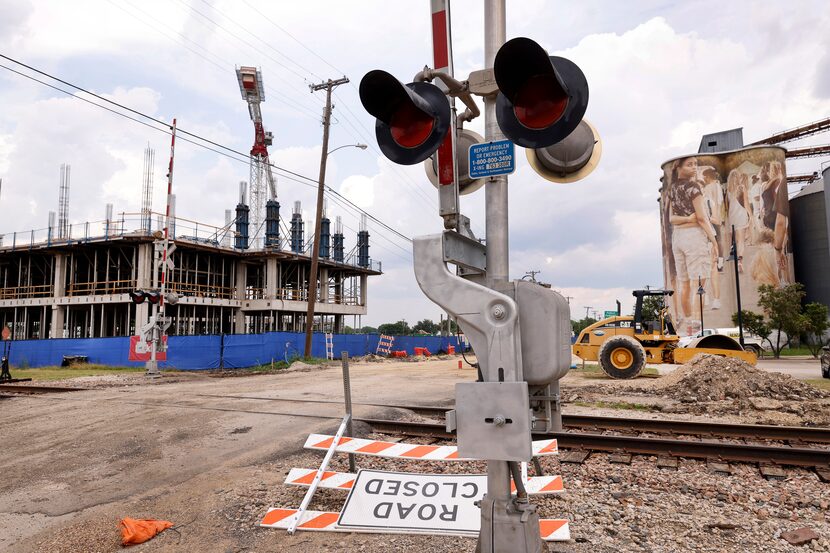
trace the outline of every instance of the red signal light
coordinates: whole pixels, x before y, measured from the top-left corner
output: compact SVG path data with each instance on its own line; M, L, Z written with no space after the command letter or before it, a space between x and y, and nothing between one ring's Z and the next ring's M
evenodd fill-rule
M494 77L499 90L496 102L496 118L499 126L505 136L519 146L536 149L553 145L569 136L579 124L587 108L589 91L586 78L577 65L567 59L549 55L539 44L527 38L519 37L506 42L497 52L493 65Z
M514 99L514 112L520 123L531 129L543 129L551 125L561 118L567 106L568 96L559 84L553 74L543 74L531 77L519 88Z
M392 137L398 145L408 148L414 148L419 146L427 140L432 132L435 124L434 118L420 110L412 104L404 103L400 106L391 117L389 125Z
M445 140L451 126L452 116L447 96L435 85L421 81L404 84L387 72L380 70L371 70L361 80L359 90L360 100L366 110L376 118L375 132L380 150L387 158L398 164L409 165L422 162L433 154Z

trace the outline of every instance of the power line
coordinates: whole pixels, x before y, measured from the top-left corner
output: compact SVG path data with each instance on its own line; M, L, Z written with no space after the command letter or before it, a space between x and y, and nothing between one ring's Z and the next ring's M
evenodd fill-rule
M237 27L257 40L284 58L290 63L296 66L301 70L306 71L312 76L319 80L324 80L324 79L309 69L302 66L293 60L288 56L276 48L268 41L255 34L222 12L206 0L199 0L204 4L228 21L232 23Z
M424 200L434 208L438 207L436 200L428 195L403 171L398 166L393 165L393 171L401 177L402 182L415 192L417 196ZM374 144L374 140L368 137L351 121L349 117L344 114L344 120L357 132L359 137L355 137L360 141L361 140L368 144L372 151L381 156L382 154ZM357 116L352 112L345 102L342 107L357 120ZM335 93L335 97L339 100L341 100L340 96Z
M279 30L291 38L309 52L330 67L341 74L346 74L336 67L301 41L246 0L243 0L246 5ZM343 108L355 119L354 124L349 116L341 112L344 121L357 133L357 136L346 128L343 128L357 140L367 143L378 156L383 154L374 146L373 141L364 134L365 126L362 131L356 124L359 119L344 101ZM437 209L438 205L435 199L424 191L411 177L397 166L393 166L392 170L401 178L401 182L409 187L418 197ZM236 25L253 36L254 34L241 25ZM335 92L334 96L339 100L343 101L340 95ZM356 92L357 89L353 82L349 84ZM207 4L206 0L201 1Z
M180 32L149 14L132 5L127 4L131 10L135 10L137 13L129 11L113 0L109 0L111 4L118 8L131 17L165 37L185 47L193 53L219 69L224 74L228 74L236 65L218 56ZM319 116L314 110L283 92L266 84L267 92L280 98L294 108L302 115L317 120ZM178 40L174 37L162 31L154 25L143 18L149 18L179 36L182 40ZM196 46L212 57L226 65L225 67L198 51L192 48L182 41L190 43Z
M28 65L3 54L0 54L0 58L5 59L53 80L146 119L158 125L163 125L164 129L155 127L137 119L81 97L71 92L45 82L3 65L0 66L14 73L32 80L75 98L163 133L169 134L169 125L149 115L99 95ZM243 163L249 163L249 156L239 151L178 127L177 132L234 154L241 157L236 158L218 150L182 137L182 140ZM411 243L411 239L359 207L328 185L324 185L327 190L379 225L407 241ZM280 172L284 178L309 186L317 186L317 180L270 163L271 168Z
M256 12L275 27L288 36L309 52L338 73L345 74L345 72L339 69L318 54L304 43L271 19L265 14L246 0L242 1L251 9Z
M304 81L307 81L306 77L287 65L259 49L246 40L240 37L226 28L216 21L198 10L191 4L191 5L186 4L183 0L179 0L179 3L189 8L193 12L211 23L240 42L248 46L266 57Z
M434 198L423 192L419 186L411 180L411 178L395 166L394 171L402 176L402 182L411 188L422 199L436 209L438 206ZM347 130L353 137L370 145L372 149L377 155L381 155L380 151L373 145L373 141L369 139L352 122L347 115L343 114L343 120L349 124L360 136L356 136ZM259 40L285 57L285 55L275 49L267 42L260 38L254 33L247 28L232 20L217 9L211 6L215 12L221 15L233 23L244 32ZM345 102L342 107L357 120L357 118ZM311 53L325 62L323 58L306 47ZM200 0L205 4L209 6L211 5L205 0ZM284 31L280 26L272 22L273 25ZM311 75L316 76L312 71L306 69ZM335 93L335 97L341 100L340 96ZM302 45L302 43L292 35L292 37ZM317 76L318 80L325 80L321 78ZM181 4L183 0L178 0Z
M392 170L401 178L401 182L407 186L410 190L414 191L418 199L425 201L434 208L438 207L434 198L428 194L424 192L421 188L411 177L396 166L392 166ZM362 141L368 144L372 150L379 156L382 154L373 143L349 117L343 114L343 119L357 134L344 127L345 131L358 141ZM191 39L150 15L133 6L129 6L134 9L174 32L184 40L197 46L212 56L226 64L233 65L217 56ZM209 59L186 44L184 44L169 35L158 30L156 27L140 18L141 22L168 38L180 43L198 56L204 59L219 69L224 72L226 70L222 66L214 61ZM297 103L287 96L278 93L279 96L292 103L299 109L305 110L311 113L310 109ZM110 0L111 3L132 17L136 17L136 15L129 12L119 5ZM347 102L341 106L349 112L356 120L358 119L354 112L349 108ZM256 37L256 36L241 25L234 22L239 28ZM273 92L271 88L266 85L267 92ZM220 12L214 8L216 12L230 20ZM316 113L313 118L318 121ZM314 56L321 57L316 52ZM274 24L276 26L282 30L278 25ZM294 40L298 39L292 36ZM310 74L315 75L311 71ZM304 111L303 115L307 115Z

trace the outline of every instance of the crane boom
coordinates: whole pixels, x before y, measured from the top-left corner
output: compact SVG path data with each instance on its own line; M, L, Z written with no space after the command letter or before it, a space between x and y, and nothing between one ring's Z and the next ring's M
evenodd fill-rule
M264 86L261 72L255 67L243 66L236 69L237 77L241 95L248 105L249 114L254 126L254 141L250 154L250 188L252 239L259 233L264 214L265 204L265 199L276 200L277 192L276 180L273 173L267 148L273 144L273 134L265 130L261 110L261 104L265 99Z

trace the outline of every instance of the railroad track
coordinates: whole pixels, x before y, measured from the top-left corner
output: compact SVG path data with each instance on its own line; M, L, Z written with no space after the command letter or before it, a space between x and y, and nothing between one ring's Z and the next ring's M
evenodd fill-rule
M0 387L0 394L24 394L28 395L37 394L59 393L85 390L85 388L47 386L31 385L9 384L2 384Z
M661 421L646 419L618 419L609 417L565 416L567 423L588 425L592 428L601 427L649 432L701 433L744 438L759 438L758 428L763 439L772 439L816 443L817 447L740 443L717 440L702 440L600 434L593 432L568 432L534 433L534 439L557 438L560 448L586 452L621 453L662 457L699 459L709 461L756 463L763 465L793 466L814 468L823 480L830 481L830 448L819 445L827 442L828 429L803 427L783 427L710 423L693 423L686 421ZM367 424L374 432L415 436L424 436L439 439L455 439L455 432L447 432L444 423L373 419L356 416L355 421ZM138 402L124 401L150 407L197 409L252 413L273 416L297 416L338 420L341 416L262 411L211 406L200 406L163 402ZM81 390L77 388L0 385L0 393L5 388L13 388L18 392L43 393ZM263 398L213 395L208 397L225 397L238 399L341 404L335 400L314 400L286 398ZM362 405L412 409L421 413L442 413L449 408L356 403Z
M805 427L688 421L667 419L653 419L563 414L563 428L591 431L609 430L630 433L647 433L683 436L699 436L740 439L782 441L792 443L805 443L830 444L830 428L822 427ZM354 403L354 405L401 409L406 409L423 416L443 419L445 413L454 407L399 404L395 405L378 403ZM296 402L300 403L343 404L341 400L311 400L303 398L283 398L201 394L204 397L270 401Z
M764 465L781 465L817 468L821 470L830 470L830 449L759 444L732 443L721 441L696 441L692 440L612 435L583 432L533 433L533 439L545 439L556 438L560 448L590 452L621 453L666 457L717 460L727 462L758 463ZM450 439L455 437L454 432L448 432L443 424L358 418L354 420L368 424L375 432Z

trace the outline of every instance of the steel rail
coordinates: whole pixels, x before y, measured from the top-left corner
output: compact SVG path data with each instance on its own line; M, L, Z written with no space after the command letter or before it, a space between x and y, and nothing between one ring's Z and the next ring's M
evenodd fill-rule
M752 444L741 444L719 441L703 441L611 435L580 432L558 432L554 433L533 433L534 440L556 438L563 449L577 449L604 452L625 452L633 454L680 457L709 460L714 459L727 461L812 467L826 469L830 467L830 448L814 448ZM359 418L354 418L355 422L365 423L375 432L454 439L456 433L447 431L444 424ZM339 416L314 414L282 413L166 403L124 401L120 403L141 405L160 408L180 408L250 413L273 416L295 416L324 419L339 419ZM17 391L38 394L84 390L80 388L5 385L0 388L13 388Z
M583 415L563 415L563 425L572 428L590 428L636 432L649 432L666 434L709 436L718 437L793 441L800 441L814 443L830 443L830 428L822 427L810 427L763 425L711 422L687 421L664 419L623 418Z
M754 444L742 444L718 441L716 442L612 435L578 432L555 432L553 433L533 433L534 439L545 439L556 438L560 447L566 449L577 449L610 453L621 452L633 454L677 457L710 460L825 468L830 467L830 448L811 448ZM454 438L454 432L448 432L443 424L400 421L391 421L361 418L355 420L368 424L375 432L394 433L441 438Z
M662 434L706 436L729 438L754 439L812 443L830 443L830 427L811 427L745 424L713 422L597 416L591 415L563 414L563 426L569 428L614 430L628 432L646 432ZM398 405L377 403L355 402L354 405L401 409L405 409L424 416L443 417L453 406ZM332 404L343 404L342 400L311 400L304 398L257 397L233 395L198 394L203 397Z
M9 384L0 384L0 393L7 392L22 394L41 394L67 392L87 390L85 388L62 387L50 386L27 385Z

